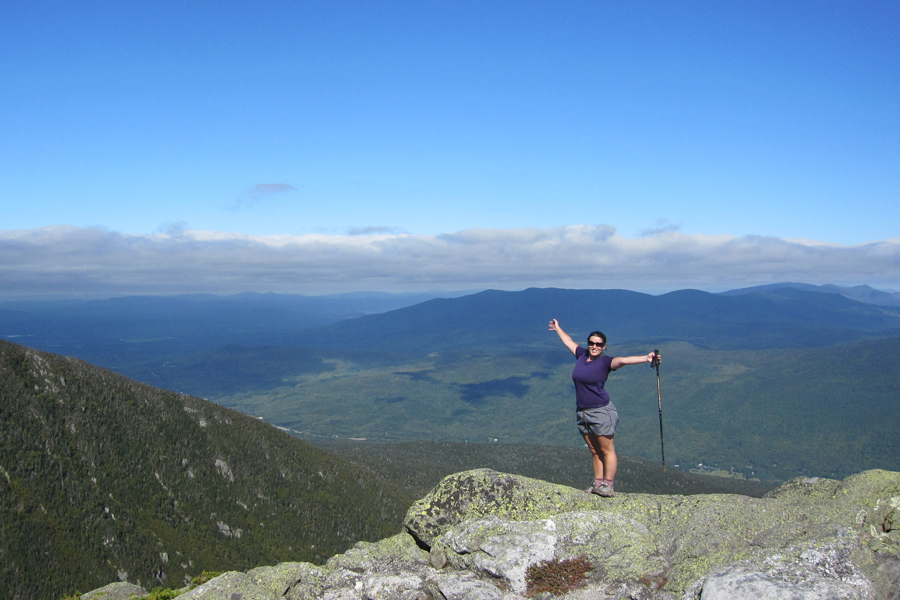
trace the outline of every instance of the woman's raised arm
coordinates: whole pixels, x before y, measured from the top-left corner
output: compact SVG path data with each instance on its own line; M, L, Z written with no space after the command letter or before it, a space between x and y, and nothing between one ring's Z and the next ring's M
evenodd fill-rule
M637 364L641 364L647 362L652 362L654 357L656 356L656 352L652 352L646 355L626 357L615 357L612 361L610 367L611 370L616 370L623 366ZM659 360L661 361L661 356Z
M557 333L560 339L564 344L574 355L578 346L567 333L563 331L556 319L552 319L549 323L549 330Z

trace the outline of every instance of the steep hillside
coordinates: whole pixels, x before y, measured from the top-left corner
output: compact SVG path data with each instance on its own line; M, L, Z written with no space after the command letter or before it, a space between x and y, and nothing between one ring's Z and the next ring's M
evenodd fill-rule
M47 354L0 340L0 597L16 600L59 597L75 590L87 590L120 578L147 586L180 586L185 578L209 570L243 569L288 560L320 561L362 539L374 540L396 532L409 500L351 465L259 421L202 400L155 389L78 360Z

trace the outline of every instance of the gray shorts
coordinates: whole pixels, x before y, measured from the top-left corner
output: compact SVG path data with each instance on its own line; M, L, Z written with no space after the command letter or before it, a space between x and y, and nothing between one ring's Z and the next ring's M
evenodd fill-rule
M576 411L576 417L579 433L583 436L587 435L591 433L598 436L614 436L618 422L618 416L616 408L612 402L603 407L585 409Z

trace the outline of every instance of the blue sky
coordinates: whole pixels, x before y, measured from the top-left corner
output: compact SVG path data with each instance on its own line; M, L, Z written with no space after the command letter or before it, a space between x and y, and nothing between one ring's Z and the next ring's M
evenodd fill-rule
M310 293L364 289L459 289L540 285L619 287L657 291L687 287L718 289L787 280L900 288L900 9L896 2L452 2L2 2L0 10L0 293L170 293L192 291L290 291Z

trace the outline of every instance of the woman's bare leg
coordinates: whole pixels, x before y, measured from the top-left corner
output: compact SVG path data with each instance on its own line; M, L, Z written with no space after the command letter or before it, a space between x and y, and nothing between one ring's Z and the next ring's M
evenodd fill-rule
M593 467L594 471L595 479L605 479L609 481L614 481L617 469L617 457L614 446L613 436L597 436L593 434L587 434L584 438L592 454Z
M608 481L614 481L617 469L617 457L614 446L613 436L593 436L599 441L599 458L603 465L604 478Z
M594 475L594 479L599 480L604 479L604 465L599 454L601 446L598 437L592 434L588 434L583 436L588 447L592 455L592 460Z

